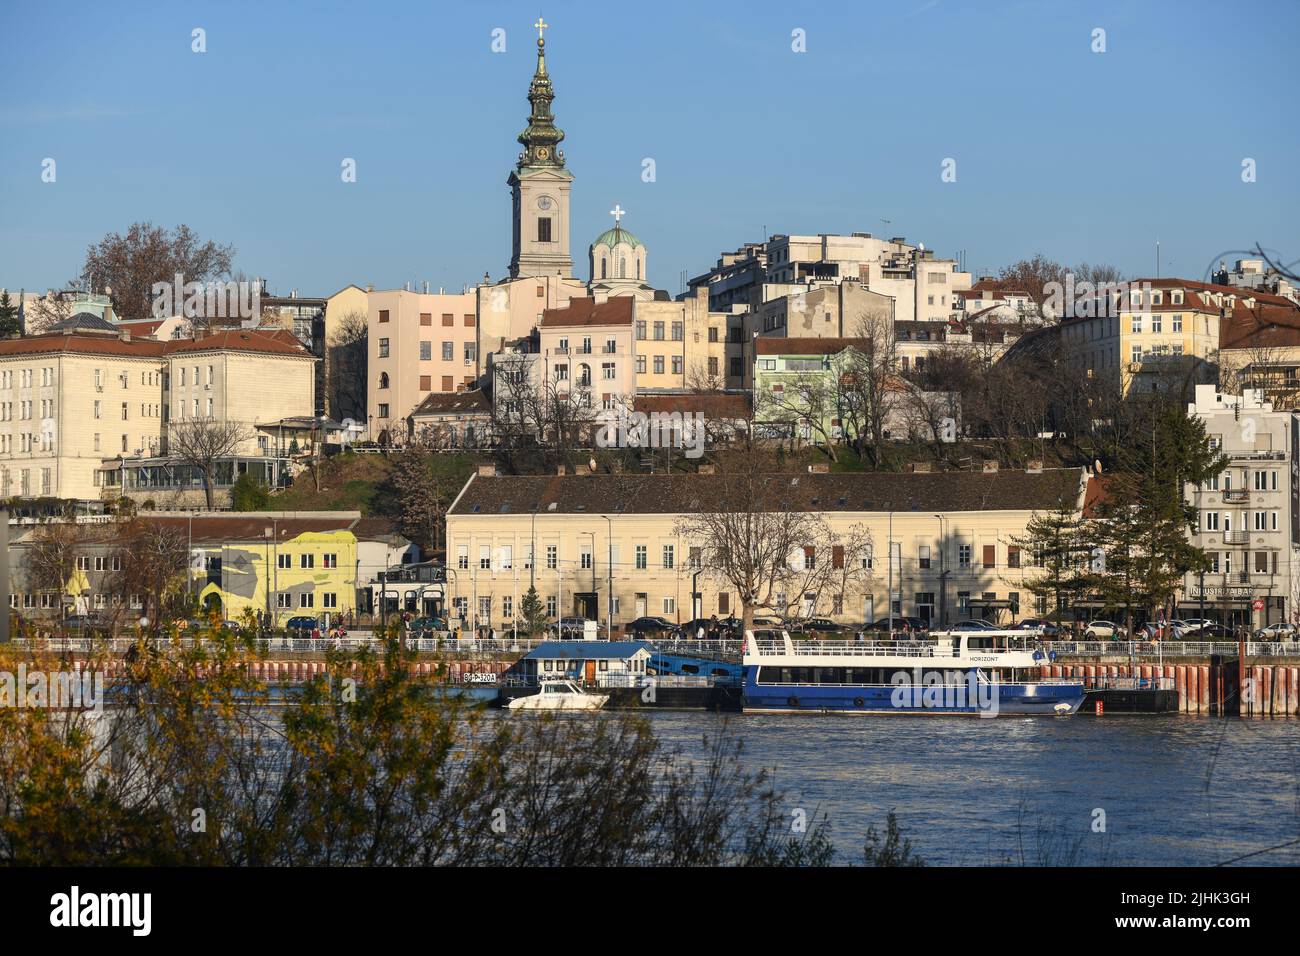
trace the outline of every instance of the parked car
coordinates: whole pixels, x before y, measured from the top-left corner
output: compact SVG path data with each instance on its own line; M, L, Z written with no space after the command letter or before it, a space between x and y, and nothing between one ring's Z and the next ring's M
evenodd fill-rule
M1188 633L1210 624L1217 623L1209 619L1184 619L1175 623L1174 633L1176 637L1182 638Z
M1252 637L1258 641L1274 642L1276 641L1293 640L1297 639L1297 630L1295 626L1286 622L1276 622L1255 630Z
M66 617L61 622L64 627L74 631L89 631L105 627L104 622L96 616L87 614L74 614Z
M1026 618L1012 626L1016 629L1039 631L1043 637L1049 639L1061 637L1064 632L1063 628L1053 621L1037 618Z
M1124 634L1124 628L1113 622L1102 620L1095 620L1088 623L1084 631L1084 639L1094 640L1120 639Z
M791 623L791 629L804 632L837 633L844 629L829 618L813 618L797 619Z
M997 628L988 622L977 619L962 621L952 625L949 629L955 631L973 631L996 630Z
M311 616L296 616L290 618L286 624L286 630L293 632L308 632L308 634L319 626L316 618Z
M407 630L411 632L420 633L436 631L444 631L448 630L447 624L444 620L437 617L421 617L411 620L407 625Z
M572 638L576 637L581 638L585 633L587 624L589 619L581 616L565 616L549 626L550 632L562 638L568 637Z
M1236 640L1236 634L1230 629L1216 622L1210 622L1194 629L1188 630L1180 637L1185 640L1196 641L1209 641Z
M662 617L656 616L645 616L633 620L626 625L624 629L627 634L646 635L672 632L678 629L677 625ZM684 635L690 637L695 635Z
M924 633L930 629L929 623L920 618L895 615L892 620L892 627L895 634ZM887 616L864 626L861 630L873 632L888 632L890 628L890 620Z

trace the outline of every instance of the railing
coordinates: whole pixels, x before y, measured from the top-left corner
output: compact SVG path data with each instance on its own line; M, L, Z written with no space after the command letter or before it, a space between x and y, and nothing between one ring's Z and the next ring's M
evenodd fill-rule
M1093 657L1204 657L1215 655L1235 656L1238 652L1238 644L1234 642L1205 642L1178 640L1162 641L1062 641L1044 642L1039 645L1045 652L1054 651L1058 656ZM1272 642L1251 641L1246 644L1247 657L1271 656L1300 657L1300 641Z
M1093 678L1085 679L1089 689L1120 690L1174 690L1174 679L1166 677L1152 678L1108 676L1100 676Z
M1225 544L1244 544L1249 542L1250 536L1250 531L1238 529L1223 532L1223 539Z
M1244 502L1248 502L1250 498L1250 492L1246 489L1232 489L1222 491L1222 499L1225 503Z

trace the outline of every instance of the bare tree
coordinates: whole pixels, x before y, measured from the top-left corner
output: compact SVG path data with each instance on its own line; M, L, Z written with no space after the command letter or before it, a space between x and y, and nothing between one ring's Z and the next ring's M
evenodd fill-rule
M207 509L214 508L214 491L218 462L235 454L248 436L243 425L239 422L215 420L209 417L172 420L168 435L168 454L190 466L198 472L203 482Z
M152 313L152 285L157 282L172 283L176 274L180 274L185 282L204 282L230 275L234 246L202 241L188 226L181 225L169 230L147 222L138 222L131 225L125 234L112 233L88 247L81 275L82 279L100 288L110 288L114 312L122 319L149 318Z
M777 424L789 428L792 440L792 448L797 447L803 429L815 437L816 443L824 446L831 461L839 461L835 445L840 439L839 426L833 423L840 422L839 413L844 404L841 389L841 377L833 370L799 373L772 386L755 392L755 415L760 417L765 424Z
M353 311L341 316L326 344L327 402L328 413L338 421L349 419L364 422L367 414L368 337L368 323L365 313Z
M844 428L860 458L869 458L873 465L879 467L883 460L887 426L891 414L901 401L896 343L892 320L865 314L859 317L855 347L845 353L838 386L842 402L841 412Z
M71 579L79 556L84 547L82 528L73 521L58 520L43 523L33 532L27 552L28 576L35 590L53 593L61 598Z
M26 331L27 335L35 335L47 332L57 324L71 317L73 313L73 301L70 295L50 289L45 295L26 301L24 308Z
M834 532L822 513L808 510L806 489L797 489L797 476L772 474L763 470L763 463L756 454L741 454L730 459L727 468L709 480L707 498L679 518L674 530L698 551L698 567L734 587L740 601L744 630L752 629L755 610L764 609L786 618L807 593L818 597L832 582L844 587L850 577L866 573L863 556L870 553L870 536L862 528L844 538Z

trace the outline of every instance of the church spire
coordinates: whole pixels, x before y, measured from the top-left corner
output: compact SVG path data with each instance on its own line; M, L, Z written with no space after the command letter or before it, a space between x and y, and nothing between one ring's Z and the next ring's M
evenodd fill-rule
M556 147L564 138L564 132L555 126L551 108L554 94L551 82L546 70L544 30L549 27L540 16L534 26L539 32L536 70L530 85L528 98L532 107L527 128L519 135L518 141L525 147L519 158L519 167L543 167L564 168L564 152Z

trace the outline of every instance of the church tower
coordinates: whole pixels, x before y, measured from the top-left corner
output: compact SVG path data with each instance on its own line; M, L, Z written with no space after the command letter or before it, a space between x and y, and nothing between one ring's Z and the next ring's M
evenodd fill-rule
M569 241L571 174L565 167L563 150L557 149L565 134L555 125L551 107L554 97L552 85L546 69L544 31L548 26L540 16L538 21L537 62L528 97L532 108L528 125L517 139L523 147L516 167L508 178L513 200L513 249L509 272L512 278L554 276L568 278L573 275Z

